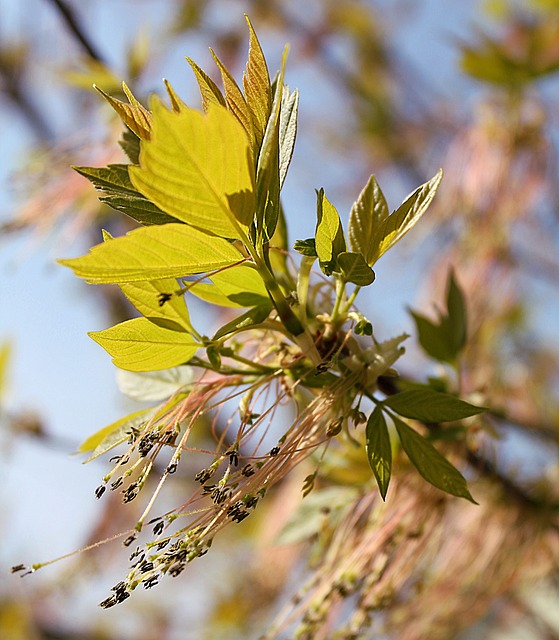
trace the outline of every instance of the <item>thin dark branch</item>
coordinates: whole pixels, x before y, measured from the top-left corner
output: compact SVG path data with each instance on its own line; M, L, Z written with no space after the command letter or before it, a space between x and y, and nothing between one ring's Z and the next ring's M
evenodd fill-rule
M90 58L100 63L104 64L103 56L101 55L85 32L83 28L78 21L73 10L62 0L49 0L56 8L65 22L71 32Z

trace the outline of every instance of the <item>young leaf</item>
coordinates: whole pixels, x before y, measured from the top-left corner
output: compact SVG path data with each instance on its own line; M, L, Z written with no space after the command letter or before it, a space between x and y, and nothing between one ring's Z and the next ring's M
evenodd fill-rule
M383 404L404 417L428 423L455 421L479 414L485 411L484 407L475 406L448 394L440 393L426 387L422 389L411 389L403 391L387 398Z
M140 140L127 126L123 131L118 144L122 149L132 164L139 164Z
M165 224L178 221L162 211L158 207L135 190L129 177L128 170L129 165L112 164L102 168L88 167L72 167L79 173L91 181L98 190L105 194L100 200L115 209L121 211L143 225L160 224Z
M202 100L202 107L205 112L207 112L210 104L215 104L226 107L226 102L220 89L210 77L191 59L187 57L186 59L193 70L199 86Z
M171 105L173 111L177 113L184 109L188 108L186 104L180 99L169 82L165 78L163 81L165 85L170 101Z
M375 229L372 244L373 249L369 253L369 265L373 264L405 235L418 221L428 208L435 195L442 178L442 169L434 177L411 194L397 210L380 222L379 226Z
M127 104L110 96L98 87L94 85L97 90L109 103L117 113L125 124L142 140L149 140L151 128L151 116L148 110L143 107L136 99L128 88L125 83L122 83L123 89L128 99L130 104Z
M328 200L324 194L324 190L322 188L317 194L317 222L315 244L321 268L326 275L330 275L337 267L337 258L339 254L346 251L346 243L339 215L336 209Z
M270 80L266 61L259 42L248 16L245 16L249 29L250 35L248 59L245 72L243 76L243 84L246 101L251 117L255 134L257 147L261 143L268 121L271 108L271 91Z
M213 274L210 278L212 285L201 283L193 286L188 290L200 298L212 303L230 307L248 307L257 306L269 302L268 292L258 272L248 265L239 265Z
M466 344L467 336L467 313L465 301L462 293L456 282L452 271L449 277L447 288L447 314L440 314L438 325L422 315L409 310L416 324L419 341L424 350L432 357L438 360L454 364L457 357Z
M385 500L390 480L392 460L392 453L390 440L386 421L381 408L377 405L369 417L366 428L366 446L369 463L377 481L382 499Z
M158 298L162 294L172 294L180 288L174 277L157 280L124 284L119 284L120 288L126 297L143 316L148 318L165 320L176 323L188 331L191 331L192 327L184 296L180 295L173 295L161 305Z
M459 353L465 345L467 340L467 310L464 296L455 278L454 270L451 270L447 286L448 329L452 336L452 343L456 352Z
M130 371L152 371L170 368L187 362L194 355L201 345L192 338L186 331L172 329L144 318L134 318L103 331L88 333L90 337L99 344L112 356L115 366ZM173 325L178 329L179 325Z
M367 264L362 254L350 252L342 252L337 257L339 267L345 280L359 286L366 286L371 284L375 278L375 273Z
M222 326L216 333L214 336L214 340L218 340L228 334L242 330L251 328L265 321L273 307L272 301L267 301L259 306L251 308L246 312L238 317Z
M254 145L254 131L250 112L246 101L239 87L230 72L220 60L210 47L210 52L214 60L220 71L224 88L226 105L231 114L233 114L244 130L251 145Z
M393 421L398 433L402 447L410 460L424 479L437 488L456 497L462 497L477 505L468 489L466 480L459 471L424 438L400 419L393 417Z
M177 113L168 110L159 101L154 101L152 111L153 119L152 136L149 142L143 141L140 157L141 167L131 166L128 173L135 188L165 212L182 221L220 236L231 238L242 238L254 215L254 172L249 144L242 128L231 114L221 106L211 105L206 115L191 109L185 109Z
M385 197L374 175L371 175L367 184L359 195L350 212L348 230L350 245L352 250L362 255L369 266L374 263L376 250L375 242L375 235L388 216L389 212Z
M220 268L237 262L241 256L234 246L224 239L210 236L205 233L187 225L177 223L173 224L137 228L124 236L92 247L89 253L79 258L58 261L73 269L76 275L93 284L126 283L184 276Z
M283 186L291 160L293 154L297 130L297 121L298 113L299 95L297 90L290 92L288 87L284 85L283 89L280 116L279 141L279 165L280 191Z
M299 253L307 257L318 257L316 249L316 245L315 238L311 238L304 240L299 240L295 241L293 248Z

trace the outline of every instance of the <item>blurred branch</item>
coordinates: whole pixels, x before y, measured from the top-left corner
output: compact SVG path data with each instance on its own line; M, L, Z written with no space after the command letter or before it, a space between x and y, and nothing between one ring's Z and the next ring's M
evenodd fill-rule
M90 39L78 21L73 10L62 0L47 0L51 2L58 11L65 22L68 28L85 51L90 58L104 64L104 59Z

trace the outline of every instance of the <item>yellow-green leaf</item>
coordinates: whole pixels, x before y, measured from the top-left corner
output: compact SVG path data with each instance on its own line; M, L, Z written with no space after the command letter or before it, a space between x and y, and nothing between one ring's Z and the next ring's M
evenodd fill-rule
M151 321L145 318L134 318L103 331L89 333L90 337L103 347L112 356L115 366L130 371L151 371L170 368L186 362L193 356L201 345L193 339L191 335L183 330L174 330Z
M220 236L231 238L242 238L253 219L255 203L254 196L254 171L249 142L241 125L225 108L211 104L206 115L192 109L186 108L177 113L170 111L160 102L155 100L152 109L152 140L142 142L140 157L140 167L130 166L129 173L134 187L168 214L191 225Z
M202 107L204 111L208 110L210 104L217 104L225 107L226 105L225 99L220 89L210 77L191 59L187 57L186 59L192 68L198 83L202 100Z
M383 193L374 175L371 175L367 184L359 195L350 212L348 232L350 244L353 251L362 254L369 266L374 263L377 250L374 241L378 230L390 213Z
M173 277L159 280L121 284L120 287L126 297L142 315L148 318L157 318L167 320L178 324L188 331L192 329L186 303L183 295L173 295L180 287ZM171 294L171 297L162 304L158 301L160 294Z
M271 88L269 74L265 58L256 34L248 17L245 16L249 29L250 35L248 59L245 72L243 76L243 86L247 105L251 116L258 147L262 139L270 115L271 105Z
M208 302L228 307L247 307L260 305L270 300L267 291L262 279L256 270L247 265L239 265L219 272L209 277L214 284L200 283L195 285L189 289L193 294Z
M153 412L152 408L137 411L122 418L104 427L88 437L78 448L78 452L83 453L90 451L94 451L94 453L86 462L90 461L128 439L132 428L136 428L149 418Z
M374 250L369 253L370 257L369 264L373 264L405 235L418 221L428 208L435 195L442 178L442 169L429 181L421 186L409 196L399 208L381 222L375 231L372 243Z
M329 202L322 189L318 193L317 209L316 248L322 270L328 275L336 268L336 259L339 254L346 251L346 243L339 215L336 208Z
M165 78L163 81L164 83L170 100L171 106L174 112L179 112L183 109L188 107L178 96L171 85Z
M73 269L76 275L93 284L126 283L178 277L205 272L232 264L239 260L240 255L233 245L222 238L210 236L199 230L180 223L168 224L135 229L126 235L92 247L89 253L79 258L58 261Z
M369 463L377 481L382 499L385 500L391 476L392 458L392 450L386 421L381 408L377 406L371 414L366 425L366 446Z
M254 131L250 111L244 96L238 85L229 71L210 47L210 51L220 71L224 87L226 105L228 109L235 117L244 129L248 139L252 145L254 138Z
M98 87L95 87L113 108L122 120L137 136L143 140L150 140L151 116L149 112L133 95L125 83L122 83L123 89L129 101L129 104L116 99L111 96Z

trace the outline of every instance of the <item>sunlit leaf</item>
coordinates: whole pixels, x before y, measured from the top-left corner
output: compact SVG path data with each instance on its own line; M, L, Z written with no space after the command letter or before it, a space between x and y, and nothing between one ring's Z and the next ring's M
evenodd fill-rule
M202 100L202 107L204 111L208 110L210 104L216 104L224 107L226 106L226 102L220 89L210 77L191 59L187 57L186 59L193 70L199 86Z
M183 330L174 330L151 321L145 318L136 318L119 324L106 330L97 332L90 332L88 335L105 349L112 356L115 366L130 371L153 371L173 367L188 362L201 345L193 339L191 335ZM177 329L181 328L176 324Z
M410 460L424 479L437 488L452 495L465 498L471 502L477 504L469 492L466 481L462 474L423 437L400 419L393 417L393 421L398 433L402 447Z
M242 92L235 80L231 74L212 49L209 49L220 71L224 88L225 100L227 108L235 117L245 131L247 138L252 145L254 141L254 131L250 111Z
M269 300L264 303L256 307L251 308L245 313L222 326L215 334L214 339L217 340L229 334L243 330L248 329L265 321L273 307L272 303Z
M58 261L73 269L76 275L94 284L111 283L126 283L184 276L220 268L239 261L240 255L233 245L221 238L210 236L190 226L177 223L135 229L126 235L92 247L87 255L78 258Z
M252 120L257 146L259 145L264 135L271 109L271 85L266 61L259 42L248 16L245 16L248 24L250 35L248 60L243 78L243 85L246 101Z
M247 265L239 265L213 274L210 278L213 284L199 283L189 289L193 294L207 301L221 306L238 307L246 307L257 306L269 302L269 296L261 277L255 269Z
M221 236L240 239L252 221L254 214L254 172L249 144L242 128L233 116L223 107L211 104L206 115L188 108L176 113L168 110L158 101L154 101L152 110L153 120L151 141L142 143L140 158L141 167L131 166L129 172L134 187L168 214L191 225Z
M374 175L371 176L367 184L359 195L350 212L348 232L350 245L353 251L362 254L368 265L372 265L375 260L376 249L375 240L378 229L388 216L389 212L385 197Z
M330 275L337 265L337 256L341 253L346 251L346 243L340 218L336 208L332 205L324 194L323 188L317 194L317 222L315 244L321 267L326 275Z
M279 162L280 188L282 188L290 164L294 149L297 131L298 108L299 100L299 94L297 90L290 92L288 87L284 86L283 90L280 117L279 142Z
M367 264L364 258L360 253L346 252L342 252L337 257L338 265L345 280L359 286L366 286L371 284L375 279L375 273Z
M389 216L380 221L380 225L373 230L372 251L368 251L369 265L373 264L405 235L419 220L426 211L435 195L442 178L442 169L428 182L421 186L408 197L400 207Z
M173 277L158 280L120 284L120 288L127 298L142 315L148 318L168 320L181 326L190 332L191 328L190 319L184 296L174 294L181 287ZM160 302L160 294L171 295L162 305Z
M149 112L133 95L125 83L122 83L123 89L129 101L129 104L116 99L106 93L98 87L95 87L114 109L125 124L142 140L149 140L151 128L151 116Z
M391 476L392 452L390 440L386 421L381 408L377 406L370 415L366 427L366 446L369 463L377 481L382 499L385 500Z
M184 109L188 108L187 106L180 98L176 93L171 85L165 78L164 82L166 89L168 95L170 100L171 106L174 112L179 112Z
M438 392L426 387L422 389L409 389L389 397L384 401L384 405L406 418L415 419L427 423L443 422L460 420L484 412L486 408L473 405L448 394Z

